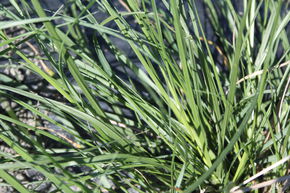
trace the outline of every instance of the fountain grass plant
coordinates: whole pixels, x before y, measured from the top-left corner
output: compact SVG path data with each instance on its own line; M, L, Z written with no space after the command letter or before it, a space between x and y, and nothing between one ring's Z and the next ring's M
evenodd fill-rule
M237 11L232 1L217 1L205 0L203 3L216 40L208 39L194 1L186 0L158 1L154 0L84 1L69 1L55 12L50 12L42 7L41 1L10 0L12 8L1 6L1 15L5 15L6 20L0 22L1 46L7 45L0 55L9 59L8 51L12 52L20 59L4 66L24 69L38 75L51 87L54 94L46 95L31 91L31 87L16 81L2 78L0 88L2 106L0 139L15 151L14 156L1 151L0 175L7 185L21 192L31 192L26 185L12 176L10 172L32 168L45 175L45 180L36 183L51 182L60 192L75 192L74 186L81 192L99 192L106 189L110 192L128 192L129 187L139 192L224 192L247 191L241 186L250 186L253 180L258 183L282 177L286 179L288 173L289 137L289 84L290 80L289 27L290 14L287 1L268 1L244 0L242 12ZM43 55L30 56L18 47L32 40ZM22 122L16 114L21 109L31 112L36 120L41 120L33 125ZM24 29L23 33L10 37L4 30L17 26ZM66 169L73 166L86 166L91 169L77 174ZM281 183L264 187L264 191L288 188ZM63 145L58 147L45 144L45 138ZM125 43L132 55L117 45L117 41ZM118 68L108 61L109 52L118 64ZM16 103L17 109L7 105L4 109L3 104L8 101ZM97 12L104 12L107 16L103 19L94 17ZM50 67L37 65L35 58ZM30 148L26 149L20 141L25 142ZM65 131L70 137L58 131ZM106 104L108 108L103 108L101 104ZM91 179L101 179L98 183ZM125 111L131 111L130 117ZM110 180L115 185L108 185ZM267 174L263 169L268 168Z

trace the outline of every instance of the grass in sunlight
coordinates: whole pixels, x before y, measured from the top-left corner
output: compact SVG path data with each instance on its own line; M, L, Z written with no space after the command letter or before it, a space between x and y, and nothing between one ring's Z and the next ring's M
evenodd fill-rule
M257 1L203 1L204 14L202 18L194 0L163 0L69 1L54 11L44 8L40 0L18 1L11 0L9 4L0 4L0 15L3 19L0 23L0 46L1 60L0 89L0 143L12 149L14 153L0 152L0 175L3 180L0 186L12 187L19 192L37 191L28 187L38 187L47 182L51 183L55 191L68 192L141 192L243 192L256 189L258 183L262 192L287 190L288 186L284 181L289 178L288 166L290 142L289 100L290 68L289 23L290 19L289 2L281 0ZM45 179L32 182L24 182L14 177L13 172L33 169L43 175ZM4 69L12 69L24 73L27 78L22 80L8 76ZM204 20L212 28L213 34L209 36ZM21 112L30 115L29 122L20 116ZM8 33L14 28L21 29L21 33ZM70 168L85 168L75 172ZM237 4L244 6L238 9Z

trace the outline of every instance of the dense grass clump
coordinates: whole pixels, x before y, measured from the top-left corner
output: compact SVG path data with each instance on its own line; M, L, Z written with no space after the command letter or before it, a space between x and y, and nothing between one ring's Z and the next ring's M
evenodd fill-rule
M0 98L1 102L0 127L0 143L11 151L0 151L0 170L1 186L11 187L20 192L35 191L46 182L51 186L45 191L78 192L151 192L242 192L259 189L263 192L287 191L288 166L290 142L289 100L290 68L289 23L290 19L289 2L281 0L255 1L217 1L163 0L67 1L56 10L47 9L41 0L12 0L5 5L0 3L1 70ZM16 178L15 172L32 170L43 177L31 181Z

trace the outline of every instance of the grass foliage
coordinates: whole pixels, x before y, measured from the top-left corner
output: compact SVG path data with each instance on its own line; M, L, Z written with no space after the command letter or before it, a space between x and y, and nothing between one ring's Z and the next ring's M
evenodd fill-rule
M241 7L236 7L236 1L217 1L205 0L202 4L206 12L206 18L201 18L194 0L171 0L83 1L79 0L69 1L54 12L44 9L40 0L10 0L9 8L1 4L0 14L7 19L0 21L1 57L8 59L7 64L1 66L29 71L41 78L45 89L51 88L48 95L42 94L49 91L34 90L31 86L1 74L0 94L1 98L0 139L15 151L14 155L1 151L0 175L7 185L21 192L30 192L26 184L20 183L10 172L32 168L43 174L47 180L37 183L52 182L61 192L76 192L71 187L77 187L80 192L98 192L102 189L107 189L111 192L127 192L130 187L138 192L181 192L188 193L201 190L208 192L227 192L233 187L289 155L290 122L289 117L290 51L289 40L289 2L281 0L251 1L244 0ZM257 179L256 183L284 176L289 172L285 162ZM18 47L33 41L42 55L31 56ZM28 124L20 119L17 112L22 110L32 113L35 124ZM74 166L87 166L91 170L75 174L66 168ZM12 36L5 32L11 27L20 27L25 32ZM209 36L205 30L209 24L215 33ZM107 17L94 17L102 11ZM123 42L126 48L120 47L118 42ZM100 178L98 184L91 179ZM47 64L41 66L39 60ZM116 186L109 185L111 180Z

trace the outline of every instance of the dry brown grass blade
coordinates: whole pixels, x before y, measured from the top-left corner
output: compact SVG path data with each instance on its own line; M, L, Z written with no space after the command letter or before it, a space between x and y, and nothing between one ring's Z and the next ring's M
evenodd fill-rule
M209 40L206 40L202 37L198 38L202 41L206 41L208 44L214 46L214 47L221 56L222 56L223 60L223 64L224 64L226 68L227 68L231 67L229 66L228 57L227 59L226 55L224 55L221 48L213 42Z
M252 186L240 189L237 190L232 192L231 190L231 193L242 193L251 191L266 187L271 185L277 183L287 180L289 180L290 179L290 175L285 176L281 177L271 180L265 181L261 183L253 185Z
M129 12L131 12L131 11L127 4L122 0L118 0L121 5Z
M69 138L65 135L56 131L56 130L46 127L37 127L37 128L42 130L46 130L52 133L56 133L55 134L63 139L69 143L74 147L77 149L80 149L84 147L82 145L77 143L71 139Z
M263 72L263 70L258 70L260 71L257 71L244 77L236 82L236 84L239 84L244 81L248 79L251 79L257 76L262 74ZM290 61L288 61L286 62L281 64L276 67L276 68L280 68L285 66L289 64L290 64Z
M282 107L284 106L282 105L286 95L290 85L290 77L289 75L288 80L285 87L281 100L279 106L280 104L278 114L278 118L281 119ZM278 128L280 132L281 130L280 121L278 121Z
M256 174L243 182L241 185L234 187L231 189L230 193L237 193L236 191L240 189L241 186L245 185L254 180L262 175L263 175L275 168L284 163L290 159L290 156L288 156L284 158L268 167L261 171Z
M46 65L42 59L40 59L38 60L41 65L43 69L48 75L53 76L54 76L55 73ZM30 47L33 52L34 52L35 56L40 57L40 54L34 45L29 42L25 42L25 44L26 44Z

